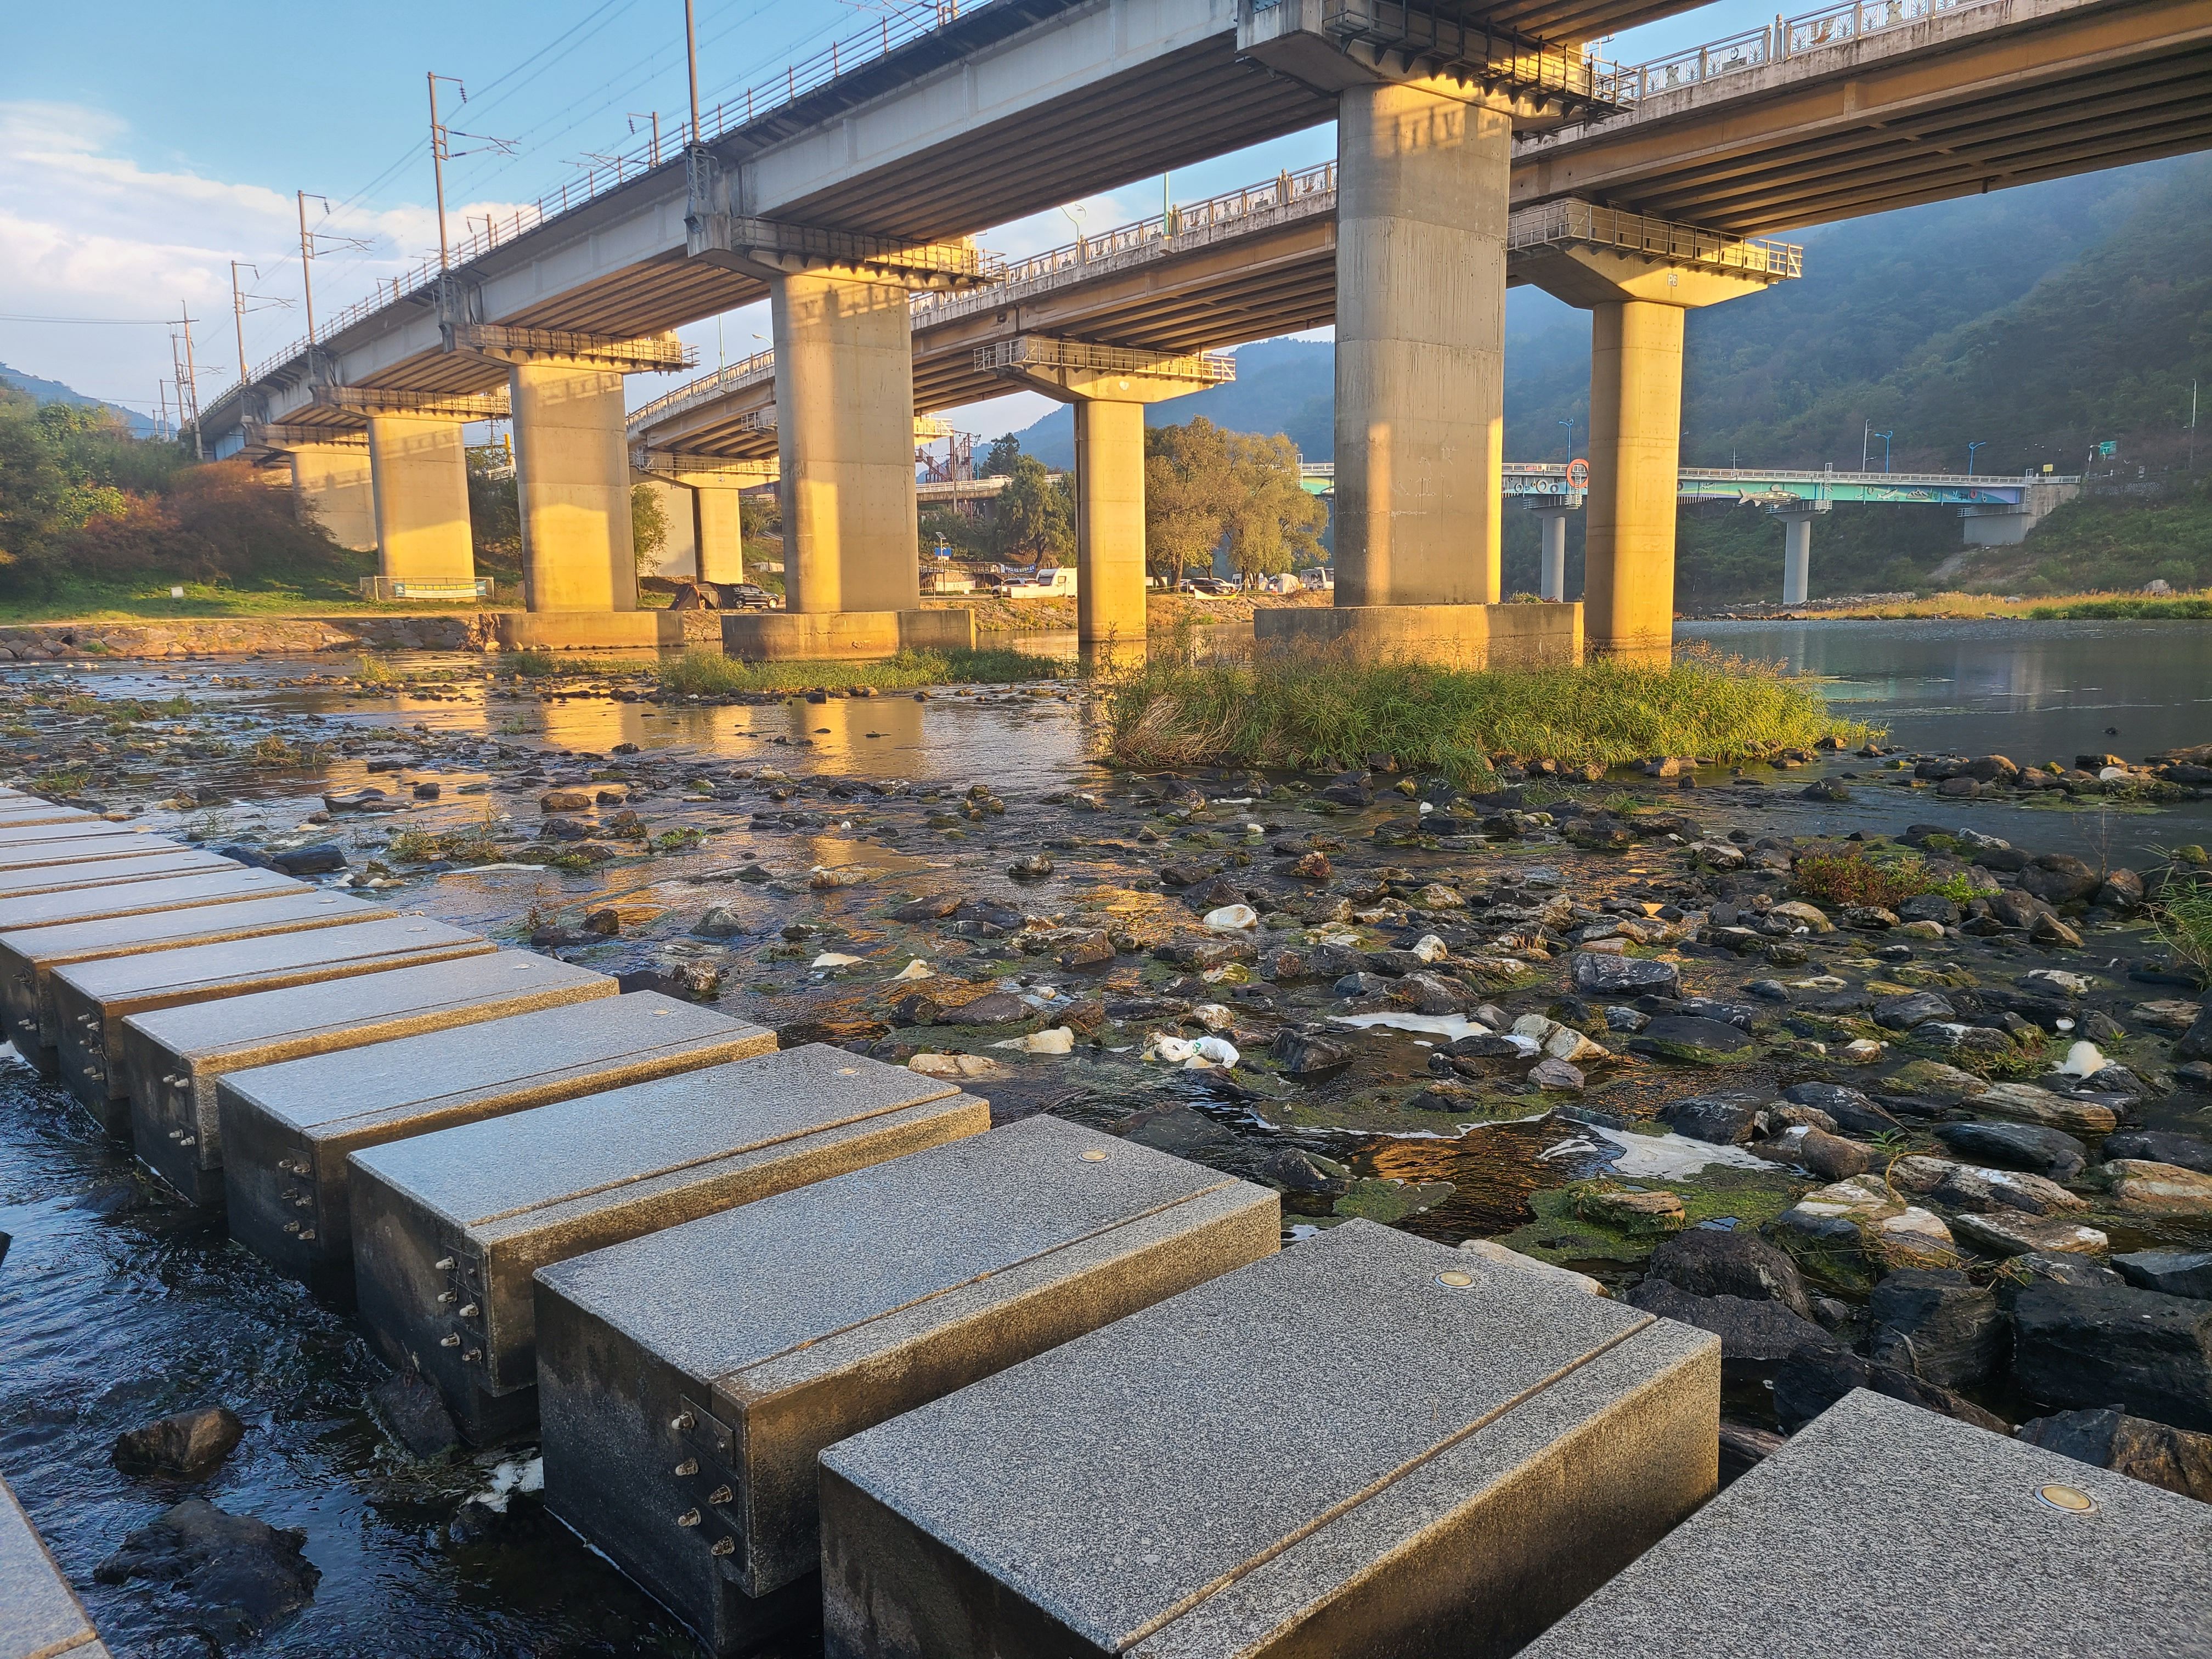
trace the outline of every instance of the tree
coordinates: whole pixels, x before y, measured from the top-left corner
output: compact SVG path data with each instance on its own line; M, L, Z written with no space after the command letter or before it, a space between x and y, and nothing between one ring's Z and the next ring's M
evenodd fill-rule
M1012 477L1022 453L1018 439L1012 434L1006 434L993 441L976 471L977 477Z
M656 568L668 537L668 525L659 490L648 483L634 483L631 493L631 514L634 556L638 574L647 574Z
M1231 563L1249 588L1254 579L1322 562L1319 532L1328 522L1328 508L1303 488L1298 453L1286 435L1226 434L1231 483L1224 517Z
M1055 564L1074 549L1073 505L1066 478L1052 475L1039 459L1019 454L1013 462L1007 487L994 499L988 540L991 551L999 560L1017 564Z
M471 446L466 452L466 477L473 551L477 566L483 574L518 582L521 575L521 537L518 488L509 452L504 444Z
M1210 567L1226 528L1230 471L1228 434L1201 416L1183 425L1148 428L1145 434L1146 568L1172 586L1186 569Z

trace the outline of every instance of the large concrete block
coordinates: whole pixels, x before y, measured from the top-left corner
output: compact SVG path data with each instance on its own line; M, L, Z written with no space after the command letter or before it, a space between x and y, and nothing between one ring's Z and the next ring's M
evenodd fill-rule
M417 1369L439 1388L465 1435L480 1444L526 1430L536 1420L536 1346L532 1273L557 1261L989 1128L988 1103L907 1069L813 1044L461 1126L354 1153L350 1182L356 1279L361 1316L393 1363Z
M0 854L0 900L112 885L135 884L185 875L234 871L245 867L220 856L157 842L149 848L130 848L113 857L67 860L51 864L35 860L14 861Z
M538 1277L538 1382L547 1500L554 1512L684 1618L712 1647L728 1651L811 1608L817 1551L815 1462L821 1448L1276 1249L1281 1222L1275 1194L1152 1150L1041 1115L544 1268Z
M217 1106L229 1227L234 1238L319 1292L344 1298L353 1285L348 1158L353 1152L452 1126L764 1053L775 1046L774 1032L657 993L641 993L540 1010L483 1024L233 1073L217 1081Z
M123 1021L135 1014L286 987L331 981L453 957L488 953L495 947L477 935L420 917L401 916L323 929L81 963L57 969L49 980L59 1024L58 1064L64 1082L116 1133L128 1127L126 1084L113 1060L121 1052Z
M0 825L9 826L32 824L85 823L105 821L99 815L82 809L56 805L29 799L0 800Z
M152 854L185 851L178 843L122 825L100 824L96 830L73 830L69 838L0 843L0 872L108 860Z
M613 978L556 958L523 951L501 951L461 957L328 983L296 987L135 1015L125 1020L115 1066L130 1105L132 1139L139 1160L187 1200L199 1205L219 1205L223 1196L217 1082L231 1073L617 994Z
M227 860L215 860L211 868L156 878L38 890L15 896L0 895L0 932L97 920L106 917L144 915L207 904L238 902L305 890L308 884L275 870L243 866Z
M59 1021L52 996L52 975L57 969L75 963L173 950L222 941L313 930L394 916L391 908L300 884L298 890L236 903L222 903L20 929L0 934L0 1024L22 1054L48 1077L55 1074Z
M5 1482L0 1480L0 1659L108 1659L108 1653L73 1589Z
M1693 1510L1716 1489L1720 1367L1717 1339L1505 1263L1486 1261L1369 1223L1353 1221L829 1449L821 1462L825 1650L830 1656L1108 1655L1157 1659L1333 1654L1431 1659L1510 1654Z
M137 826L97 819L58 823L0 823L0 848L12 851L47 845L84 846L131 841L151 843L157 839Z
M2183 1659L2212 1651L2212 1508L2142 1482L1861 1389L1844 1397L1527 1648L1522 1659L1927 1659L1955 1655L1983 1659Z
M1266 645L1349 654L1360 660L1413 660L1470 670L1527 668L1578 665L1583 654L1583 607L1578 604L1340 605L1327 608L1262 609L1255 615L1255 637Z

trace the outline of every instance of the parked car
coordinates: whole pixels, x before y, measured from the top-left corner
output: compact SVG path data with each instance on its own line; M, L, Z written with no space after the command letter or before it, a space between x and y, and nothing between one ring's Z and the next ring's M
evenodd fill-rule
M757 584L744 583L720 585L723 599L722 608L727 610L766 611L777 608L779 602L775 596Z
M1211 596L1231 596L1240 592L1236 584L1221 579L1207 576L1185 578L1182 585L1182 592Z

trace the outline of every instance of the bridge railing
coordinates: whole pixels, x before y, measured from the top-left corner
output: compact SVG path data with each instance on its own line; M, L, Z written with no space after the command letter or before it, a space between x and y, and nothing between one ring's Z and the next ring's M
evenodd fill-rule
M1661 219L1571 199L1554 202L1515 215L1508 228L1508 250L1540 246L1561 241L1577 241L1660 256L1676 262L1711 265L1777 277L1802 277L1804 255L1801 246L1768 239L1741 239Z
M2006 3L2006 0L1845 0L1795 17L1778 17L1772 26L1738 33L1637 64L1620 67L1600 77L1596 90L1602 100L1631 107L1646 98L1701 84L1844 42L1910 27L1945 13Z
M775 353L771 349L758 352L738 362L725 365L711 374L699 378L640 405L627 416L628 429L635 434L655 420L664 418L696 403L715 399L765 379L773 380Z

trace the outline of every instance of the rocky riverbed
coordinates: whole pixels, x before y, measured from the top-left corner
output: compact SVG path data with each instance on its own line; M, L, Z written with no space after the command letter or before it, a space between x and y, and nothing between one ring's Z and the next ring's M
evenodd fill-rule
M1294 1235L1362 1215L1451 1242L1491 1240L1723 1337L1730 1455L1753 1459L1855 1384L2212 1498L2212 1021L2201 973L2151 926L2155 905L2203 871L2203 850L2093 859L2078 835L2017 846L1973 828L1983 790L2154 811L2198 797L2212 755L2063 757L2055 771L1981 756L1802 753L1732 776L1683 757L1598 778L1522 766L1475 795L1370 756L1325 774L1133 774L1098 762L1026 777L1012 766L868 771L848 742L894 729L892 702L823 688L719 743L552 747L552 713L650 699L645 682L577 676L550 684L450 670L410 687L407 724L382 711L392 687L323 667L0 686L0 771L12 785L96 804L206 843L696 998L753 1020L967 1082L1001 1121L1048 1110L1279 1188ZM251 1627L276 1650L328 1651L373 1628L380 1583L416 1598L391 1652L683 1650L667 1622L532 1512L527 1447L471 1462L380 1376L344 1320L292 1294L97 1147L50 1091L18 1079L0 1106L6 1223L24 1238L0 1273L31 1352L0 1366L0 1457L80 1583L100 1567L93 1609L161 1653ZM1020 720L1083 720L1079 687L921 693ZM1891 787L1918 818L1897 832L1807 833ZM167 1413L222 1407L235 1419L195 1418L115 1443Z

